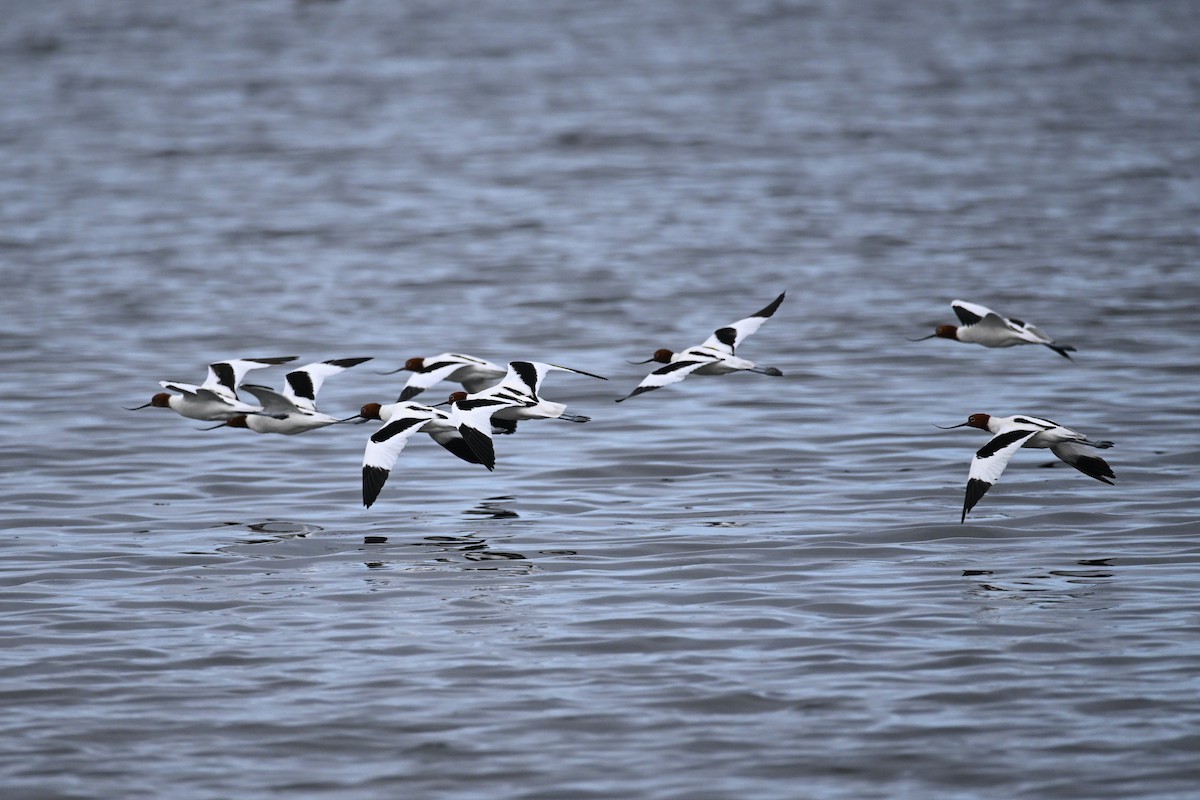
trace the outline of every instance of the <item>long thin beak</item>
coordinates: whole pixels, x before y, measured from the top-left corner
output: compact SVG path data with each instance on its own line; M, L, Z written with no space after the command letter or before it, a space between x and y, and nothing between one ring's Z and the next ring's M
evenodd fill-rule
M931 334L927 336L914 339L907 339L907 341L913 342L917 342L922 341L936 337L936 332L935 334Z
M969 423L965 422L960 424L952 426L942 426L934 424L934 427L945 430L955 429L956 428L965 427L969 425Z
M143 409L148 407L152 405L152 403L148 403L143 405L131 408L121 406L126 410L131 411Z
M407 369L406 367L401 367L395 370L384 372L377 372L374 374L381 375L390 375L398 373Z
M205 431L214 430L221 427L226 427L228 423L223 421L221 424L214 426L206 428L198 429Z
M363 424L368 420L360 414L358 414L342 419L337 420L335 424L349 422L357 420L356 424Z
M628 364L636 365L650 363L654 361L654 357L643 361L627 361Z

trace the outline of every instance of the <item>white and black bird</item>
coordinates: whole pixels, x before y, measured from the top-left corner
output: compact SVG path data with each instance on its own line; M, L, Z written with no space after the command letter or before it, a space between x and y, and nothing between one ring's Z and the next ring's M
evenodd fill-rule
M941 338L993 348L1004 348L1028 344L1043 345L1070 360L1069 352L1077 351L1075 347L1068 345L1060 345L1035 326L1015 318L1007 318L983 306L961 300L954 300L950 305L961 324L956 326L948 324L938 325L933 334L909 341L922 341L932 338Z
M185 417L205 421L224 421L240 414L250 414L255 415L265 413L259 408L240 401L236 391L249 371L294 361L296 356L266 358L234 359L211 363L204 382L200 386L174 381L160 381L160 386L179 393L162 392L154 395L149 403L127 410L137 410L149 407L168 408Z
M400 401L409 400L442 381L449 380L460 383L467 392L473 393L495 385L505 377L506 369L486 360L469 355L453 353L444 353L434 356L409 358L402 368L382 374L391 374L407 370L413 373L407 380L399 396Z
M363 420L381 420L384 424L369 437L364 453L362 468L362 488L363 506L370 508L379 496L400 454L415 433L424 432L445 449L468 463L481 463L450 419L450 415L440 409L410 401L388 404L366 403L359 412Z
M737 356L735 352L745 339L759 329L765 321L773 315L785 298L786 291L765 307L751 316L718 329L703 343L677 353L667 349L659 349L647 360L639 363L657 362L666 365L652 371L628 396L616 399L620 402L640 394L682 381L689 375L720 375L741 371L747 371L773 376L782 376L782 371L772 367L759 367L753 362Z
M490 470L494 469L495 459L492 426L510 433L515 430L517 421L533 419L560 419L581 424L590 421L590 417L568 413L565 404L544 400L539 393L542 382L549 371L556 370L574 373L605 380L602 376L576 369L539 362L525 361L509 362L505 378L497 385L473 394L458 392L450 394L451 419L481 463Z
M335 359L312 363L288 372L285 376L285 386L279 393L266 385L244 384L240 387L254 395L262 405L262 413L236 415L218 427L246 428L258 433L294 435L345 421L316 410L316 396L326 379L371 359L371 357Z
M1016 451L1021 448L1048 448L1061 460L1088 476L1108 484L1113 484L1116 476L1108 463L1096 454L1095 450L1111 448L1115 443L1108 441L1093 442L1085 435L1046 419L1025 415L998 418L982 412L970 415L966 422L948 427L936 426L945 429L972 427L987 431L993 435L992 439L975 453L971 464L960 522L965 522L966 515L998 480Z

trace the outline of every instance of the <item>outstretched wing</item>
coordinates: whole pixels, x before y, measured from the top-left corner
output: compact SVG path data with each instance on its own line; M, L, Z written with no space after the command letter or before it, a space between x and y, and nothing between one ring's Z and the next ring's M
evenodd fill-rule
M159 381L160 386L180 393L200 401L218 403L228 407L229 411L237 413L255 413L258 409L235 398L232 399L202 386L198 386L170 381Z
M432 426L426 425L423 429L436 443L459 458L469 463L480 464L480 460L467 444L459 430L448 424Z
M979 324L986 318L990 316L1003 324L1004 318L985 306L957 299L951 302L952 309L962 325L969 326Z
M289 362L295 360L296 356L283 357L244 359L236 359L213 363L209 365L206 379L201 386L211 391L224 399L233 400L237 398L236 389L249 371Z
M645 377L641 382L630 394L625 397L617 399L617 403L637 395L683 381L691 373L707 364L713 363L715 359L703 360L692 360L688 359L671 362L655 370Z
M785 298L786 291L768 305L751 316L716 330L701 346L715 350L732 356L740 344L749 336L758 330L766 320L772 316Z
M986 444L976 452L971 464L962 513L961 522L965 522L966 515L998 480L1015 452L1019 449L1032 437L1040 431L1036 428L1009 428L998 433Z
M158 382L160 386L178 392L182 394L195 396L201 391L201 387L190 384L176 382L163 380ZM217 397L210 390L205 390L205 397Z
M251 384L243 384L241 387L255 396L261 405L264 413L270 415L295 413L299 410L292 400L268 387Z
M510 401L494 397L470 397L455 403L449 416L450 424L457 429L462 438L479 463L493 471L495 464L495 455L490 420L492 414L513 405Z
M322 386L325 379L371 359L367 357L356 358L336 359L312 363L287 373L285 377L285 387L282 394L299 408L308 411L315 411L316 396Z
M500 390L507 389L512 390L522 395L528 395L535 399L538 397L541 384L549 371L554 370L565 371L605 380L605 377L581 370L542 362L524 361L509 362L507 374L496 388Z
M375 501L382 489L395 463L408 441L433 416L416 410L405 410L394 415L370 437L365 448L362 468L363 494L363 505L369 508Z
M1102 442L1095 444L1086 444L1070 441L1066 441L1050 446L1051 451L1063 461L1088 476L1110 485L1114 483L1115 475L1109 464L1104 459L1094 454L1096 449L1111 446L1111 442Z

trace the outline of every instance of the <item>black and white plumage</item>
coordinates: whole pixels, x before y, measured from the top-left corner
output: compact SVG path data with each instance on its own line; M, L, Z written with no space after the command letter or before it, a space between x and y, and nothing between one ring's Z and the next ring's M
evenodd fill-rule
M1022 448L1048 448L1061 460L1088 476L1111 485L1116 477L1108 463L1094 452L1099 449L1108 449L1114 445L1111 441L1092 442L1085 435L1046 419L1025 415L998 418L984 413L971 414L966 422L949 428L972 427L987 431L993 435L992 439L975 453L972 459L960 522L998 480L1016 451Z
M480 463L457 429L451 422L448 414L440 409L407 401L390 404L367 403L360 412L363 421L374 419L385 423L369 438L365 448L362 466L363 505L368 508L376 501L399 456L413 435L424 431L438 444L461 459L470 463Z
M206 379L200 386L174 381L159 381L161 387L180 393L175 395L165 392L154 395L150 402L128 410L137 410L148 407L169 408L182 416L203 421L224 421L240 414L260 414L262 409L242 402L239 398L236 391L249 371L294 361L296 356L267 358L235 359L211 363L208 367Z
M249 429L259 433L293 435L320 428L343 421L317 410L316 397L326 379L372 358L360 357L314 362L286 373L284 389L278 392L269 387L253 384L243 384L242 388L254 395L262 406L262 413L255 415L238 415L227 421L224 426Z
M499 384L474 394L455 392L450 397L452 407L451 420L480 462L490 470L494 469L495 459L492 429L494 425L503 429L512 427L517 421L532 419L561 419L582 424L591 418L566 412L566 405L546 400L540 397L540 387L547 373L553 370L565 371L605 380L602 376L576 369L539 362L525 361L509 362L507 374Z
M747 371L774 376L781 376L782 372L772 367L759 367L753 362L737 356L736 351L745 339L759 329L765 321L773 315L785 298L785 291L768 305L753 315L718 329L701 344L676 353L668 349L659 349L644 363L657 362L666 365L653 370L629 395L616 400L621 402L637 395L683 381L688 375L721 375L739 371Z
M942 338L994 348L1004 348L1027 344L1043 345L1070 360L1069 352L1077 350L1072 346L1058 344L1036 326L1014 318L1007 318L981 305L961 300L953 300L951 306L961 325L938 325L933 334L912 341L921 341L931 338Z
M413 373L407 380L399 396L398 401L410 400L443 380L459 382L467 392L474 393L495 385L505 377L506 369L484 359L469 355L454 353L443 353L435 356L409 358L403 367L388 374L407 370Z

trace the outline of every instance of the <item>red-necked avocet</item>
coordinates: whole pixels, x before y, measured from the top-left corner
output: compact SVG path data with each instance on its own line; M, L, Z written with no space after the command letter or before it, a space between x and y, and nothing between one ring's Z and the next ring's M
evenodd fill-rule
M783 301L786 293L781 293L777 298L764 308L749 317L718 329L700 345L676 353L666 349L658 349L649 360L637 363L659 362L665 365L653 371L628 395L616 401L619 402L649 391L682 381L689 375L720 375L741 371L747 371L773 376L782 376L782 371L772 367L759 367L753 362L735 355L736 349L746 338L758 330L775 312Z

